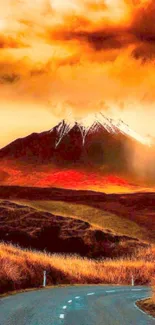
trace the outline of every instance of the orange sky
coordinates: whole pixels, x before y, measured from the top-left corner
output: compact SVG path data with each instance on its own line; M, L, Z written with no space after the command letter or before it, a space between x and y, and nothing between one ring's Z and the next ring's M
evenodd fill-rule
M102 111L109 116L121 118L138 132L155 136L155 130L154 126L155 114L154 104L155 100L155 26L154 22L155 12L155 5L154 0L49 0L0 0L0 115L0 128L2 136L0 138L0 148L17 137L24 136L34 131L42 131L50 128L69 113L76 117L95 111Z

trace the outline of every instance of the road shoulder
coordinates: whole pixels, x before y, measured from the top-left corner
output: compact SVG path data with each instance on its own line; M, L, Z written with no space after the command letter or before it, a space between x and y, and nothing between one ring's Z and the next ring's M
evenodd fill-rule
M154 302L152 298L148 298L146 299L140 300L136 302L137 307L147 314L155 318L155 300Z

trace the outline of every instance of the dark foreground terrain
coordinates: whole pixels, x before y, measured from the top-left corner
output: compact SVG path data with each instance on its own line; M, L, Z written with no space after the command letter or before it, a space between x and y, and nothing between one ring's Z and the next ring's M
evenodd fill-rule
M111 232L96 228L89 223L75 218L62 217L38 210L25 205L21 205L5 200L0 200L0 240L17 244L25 248L30 248L42 250L46 250L53 253L76 253L82 256L97 258L98 257L116 257L126 255L133 253L135 249L147 246L142 242L129 236L121 236L114 234Z
M155 193L143 192L144 193L121 194L106 194L98 192L88 191L67 190L56 188L40 188L13 186L0 186L0 199L11 200L16 201L23 204L30 205L35 208L50 212L57 215L71 217L75 217L82 220L111 231L116 235L121 234L140 239L149 243L155 243Z

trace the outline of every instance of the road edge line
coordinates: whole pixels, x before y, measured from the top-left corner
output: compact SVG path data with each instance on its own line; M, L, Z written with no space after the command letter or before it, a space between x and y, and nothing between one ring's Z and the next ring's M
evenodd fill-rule
M134 304L135 308L139 310L139 311L147 316L152 319L155 320L155 317L154 317L140 308L141 307L138 307L137 303L141 301L143 301L152 297L146 297L141 299L136 300Z

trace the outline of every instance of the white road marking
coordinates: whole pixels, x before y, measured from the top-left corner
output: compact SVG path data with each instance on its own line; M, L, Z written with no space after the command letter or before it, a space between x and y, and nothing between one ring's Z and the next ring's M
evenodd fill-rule
M60 314L59 318L62 319L64 319L64 314Z
M63 309L66 309L67 307L68 306L63 306Z
M95 294L96 293L87 293L87 296L91 296Z
M69 300L68 303L72 303L72 300Z
M154 317L146 313L141 309L137 306L137 302L140 300L138 300L134 303L134 307L142 313L146 315L148 315L146 316L154 320ZM144 298L140 298L141 301L144 300L148 299L150 297L146 297Z
M114 290L107 290L106 293L113 293L117 291Z
M131 289L131 291L142 291L142 289Z
M75 299L80 299L80 296L76 296Z

